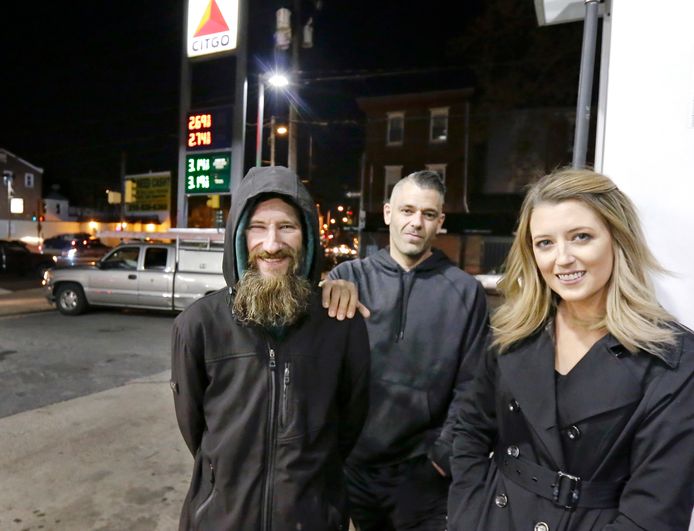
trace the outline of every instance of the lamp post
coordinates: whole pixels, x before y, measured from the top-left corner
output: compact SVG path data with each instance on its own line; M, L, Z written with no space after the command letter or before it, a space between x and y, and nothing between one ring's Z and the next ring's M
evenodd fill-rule
M275 116L272 116L271 119L270 148L271 150L271 166L275 166L275 161L276 135L284 136L288 131L286 127L282 125L276 127Z
M289 85L289 80L284 74L278 73L266 74L258 74L258 102L257 117L256 140L256 167L262 166L262 140L263 132L264 98L264 86L266 82L271 86L278 88L283 88Z

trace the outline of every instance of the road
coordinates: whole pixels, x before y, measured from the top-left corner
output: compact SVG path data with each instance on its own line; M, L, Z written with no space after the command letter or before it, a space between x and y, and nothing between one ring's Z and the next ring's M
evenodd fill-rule
M0 317L0 418L14 414L119 386L133 379L154 374L168 369L170 365L170 331L173 317L167 314L102 310L75 317L64 316L55 311Z
M169 385L171 314L116 310L97 310L78 317L66 317L53 310L47 311L36 289L6 293L18 284L0 285L0 383L0 530L46 530L160 531L176 529L179 512L190 478L192 459L177 430Z

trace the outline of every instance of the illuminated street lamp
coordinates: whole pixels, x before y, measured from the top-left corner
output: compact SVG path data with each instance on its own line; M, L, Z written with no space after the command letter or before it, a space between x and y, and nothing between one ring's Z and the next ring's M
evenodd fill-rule
M288 86L289 80L287 76L281 73L273 72L275 73L267 73L258 75L258 101L257 120L256 143L256 166L262 166L262 141L263 125L264 103L264 88L266 83L275 88L283 88Z

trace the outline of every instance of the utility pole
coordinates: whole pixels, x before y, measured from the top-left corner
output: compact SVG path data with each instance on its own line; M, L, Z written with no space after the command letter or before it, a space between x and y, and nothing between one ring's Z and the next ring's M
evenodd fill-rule
M232 195L240 184L244 174L244 163L247 93L248 84L247 79L247 60L248 0L239 0L238 36L236 59L233 133L231 163L231 174L230 191Z
M123 225L125 221L125 211L126 189L126 183L125 179L126 171L126 153L124 150L121 154L120 167L121 198L120 207L120 221L121 229L123 229Z
M288 168L295 173L297 172L297 155L298 133L298 114L295 101L298 100L298 90L295 90L295 95L290 101L289 111L288 140ZM299 49L301 45L300 38L302 30L301 21L301 0L294 0L294 7L291 20L292 31L291 70L291 77L297 87L296 81L299 70Z

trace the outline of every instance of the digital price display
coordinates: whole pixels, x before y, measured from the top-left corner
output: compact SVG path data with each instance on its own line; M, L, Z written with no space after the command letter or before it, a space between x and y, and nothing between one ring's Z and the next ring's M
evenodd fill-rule
M231 155L230 151L223 151L200 154L190 154L186 156L185 193L191 195L202 194L229 193L230 189L231 161Z
M221 107L214 109L197 111L188 113L186 124L186 151L197 151L213 149L225 149L230 147L231 143L231 107Z

